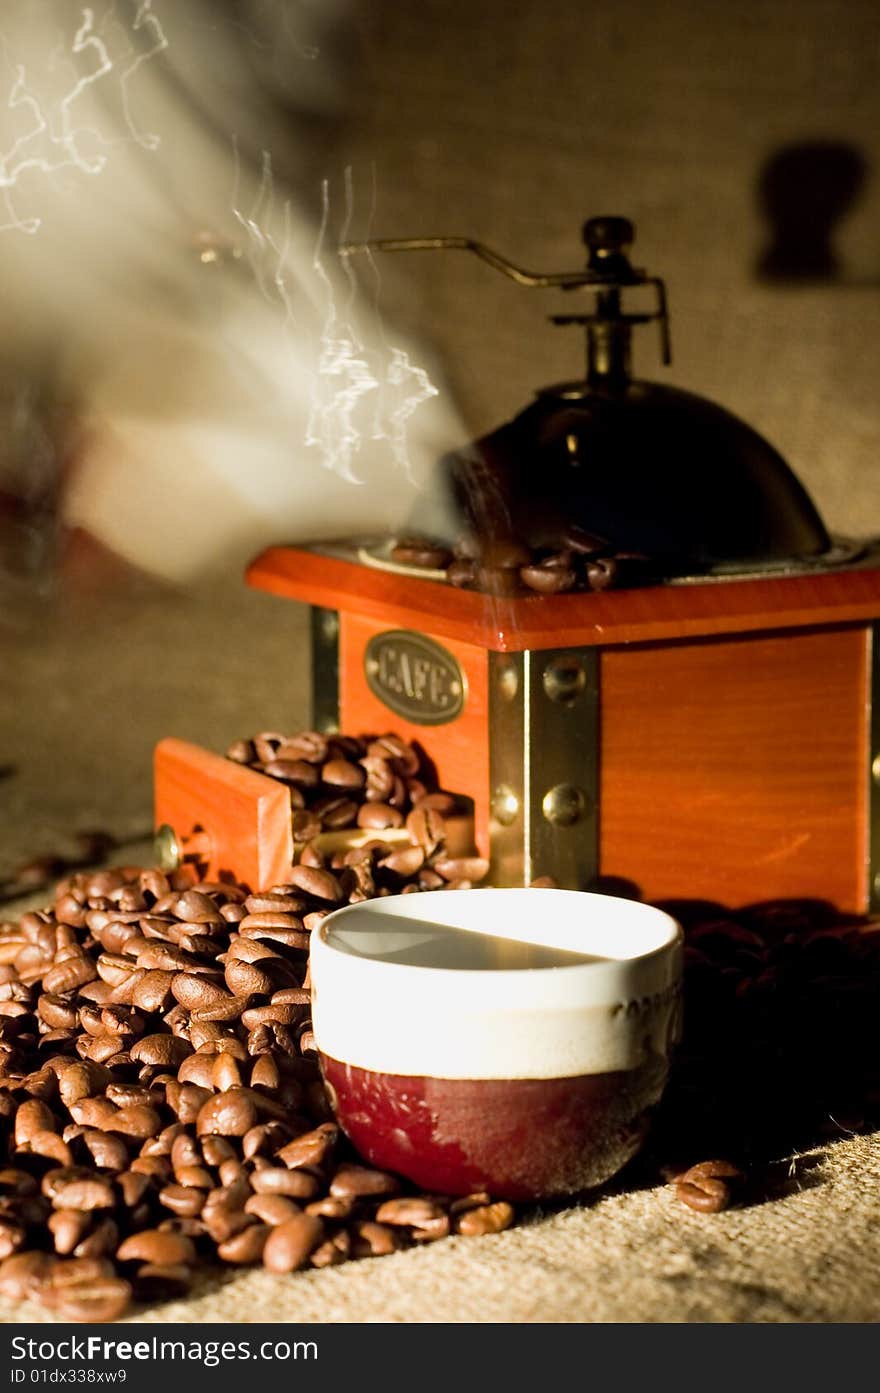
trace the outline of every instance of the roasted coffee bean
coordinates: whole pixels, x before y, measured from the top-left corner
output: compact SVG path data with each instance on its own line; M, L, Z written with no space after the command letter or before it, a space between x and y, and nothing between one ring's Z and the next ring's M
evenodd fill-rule
M693 1166L678 1176L674 1182L677 1198L691 1208L705 1213L716 1213L727 1207L731 1201L731 1185L742 1179L742 1172L728 1160L708 1160Z
M95 1127L101 1129L112 1127L118 1112L114 1104L104 1097L87 1097L68 1105L71 1116L77 1123L85 1127Z
M352 1232L351 1254L353 1258L360 1258L387 1255L398 1250L401 1245L401 1239L392 1227L386 1224L368 1220L355 1223Z
M488 873L490 864L484 858L476 857L468 857L450 858L439 858L433 862L433 868L445 881L449 882L459 879L465 879L473 882L483 880Z
M115 1251L119 1241L118 1225L110 1217L103 1217L94 1222L90 1232L75 1246L73 1256L79 1259L102 1260Z
M97 969L93 960L82 952L54 966L42 975L44 991L51 994L63 994L72 991L97 977Z
M152 1013L166 1011L171 1007L173 999L171 987L175 972L180 965L176 963L175 968L154 969L141 962L144 972L133 985L130 995L132 1004L144 1011ZM179 956L185 959L185 953Z
M216 1054L212 1068L212 1084L218 1091L223 1092L232 1088L241 1088L242 1080L238 1063L232 1054L224 1052Z
M57 1131L57 1122L50 1108L43 1102L37 1099L30 1099L21 1103L15 1115L14 1137L16 1145L20 1147L28 1144L35 1133L43 1131Z
M266 1195L280 1195L300 1201L310 1201L316 1197L321 1186L317 1177L306 1170L289 1170L274 1166L267 1166L263 1169L255 1170L251 1178L251 1184L255 1193Z
M202 1210L206 1197L203 1189L178 1183L163 1188L158 1195L159 1203L165 1208L182 1217L196 1217Z
M37 1003L37 1012L40 1017L51 1029L71 1029L77 1025L77 1011L70 1003L67 997L45 992L39 996Z
M253 962L246 962L239 959L234 959L226 963L224 977L229 990L239 996L270 995L273 989L273 981L271 975Z
M256 753L253 744L250 740L240 739L231 743L225 751L225 757L237 763L246 764L252 763L256 758Z
M113 1208L117 1200L111 1181L96 1174L88 1178L73 1178L63 1182L54 1190L51 1199L54 1208L87 1211Z
M188 923L199 924L207 924L213 922L221 922L218 910L209 896L197 890L187 890L178 896L173 905L173 911L176 917Z
M530 589L542 594L551 594L564 593L575 589L578 581L578 575L574 567L555 564L557 558L548 558L540 562L522 567L519 572L520 580Z
M255 1222L244 1227L228 1239L218 1245L217 1254L223 1261L238 1264L254 1264L261 1260L267 1240L272 1232L272 1228L264 1223ZM279 1270L293 1270L284 1268Z
M453 1216L453 1226L455 1232L471 1236L499 1232L510 1227L514 1221L515 1215L513 1207L508 1202L497 1201L493 1203L486 1203L462 1210Z
M379 1205L375 1215L376 1222L397 1226L425 1229L433 1222L447 1218L446 1211L436 1201L424 1196L396 1197Z
M143 1037L131 1046L129 1053L132 1059L142 1064L158 1065L164 1068L178 1068L192 1052L192 1047L188 1041L177 1036L166 1034L153 1034Z
M388 1173L357 1164L347 1164L339 1167L330 1183L329 1190L331 1195L345 1197L362 1198L368 1196L392 1196L398 1193L400 1186L397 1178Z
M52 1285L41 1294L41 1298L47 1307L62 1320L93 1323L116 1320L126 1313L131 1301L132 1291L130 1283L121 1278L113 1276L103 1276L99 1278L86 1278L59 1286Z
M421 538L400 538L395 542L390 551L391 559L403 565L439 570L443 570L452 561L452 553L443 545Z
M262 1223L273 1227L293 1217L300 1211L298 1206L293 1200L278 1194L265 1194L255 1193L250 1196L244 1206L244 1212L256 1216Z
M196 1261L196 1250L191 1240L182 1234L152 1229L146 1229L125 1239L117 1250L116 1257L121 1262L139 1262L166 1266L182 1264L189 1265Z
M68 1256L85 1236L91 1224L91 1213L73 1210L59 1210L52 1213L47 1220L47 1227L54 1237L55 1250L59 1255Z
M339 1129L335 1123L324 1123L318 1127L294 1139L277 1152L277 1159L290 1169L303 1167L314 1168L321 1167L332 1153L338 1141Z
M337 903L343 898L343 893L338 880L331 872L310 867L303 867L294 865L291 871L291 881L297 887L321 900Z
M213 1092L213 1070L214 1064L213 1057L209 1055L201 1055L195 1054L184 1060L177 1072L178 1081L182 1084L194 1084L199 1088L205 1088Z
M0 1294L12 1301L27 1301L37 1297L47 1283L58 1260L46 1252L18 1252L0 1262Z
M222 1093L216 1094L205 1103L198 1114L196 1128L198 1135L215 1134L222 1136L242 1136L257 1123L257 1111L251 1098L250 1091L239 1087L232 1087Z
M411 846L390 853L379 860L379 867L398 878L405 879L416 875L423 865L425 860L425 852L421 847Z
M264 1266L270 1271L277 1273L287 1273L305 1266L311 1254L323 1239L325 1231L324 1224L319 1217L302 1213L276 1226L268 1232L262 1254Z
M121 1137L109 1132L87 1127L83 1129L82 1138L97 1168L115 1171L123 1171L128 1163L129 1153L126 1144Z

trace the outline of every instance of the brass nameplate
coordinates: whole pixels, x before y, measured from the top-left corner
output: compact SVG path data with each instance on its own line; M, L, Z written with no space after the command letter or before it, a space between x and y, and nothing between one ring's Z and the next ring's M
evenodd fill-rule
M395 713L416 724L437 725L454 720L462 710L466 699L466 679L455 657L432 639L413 631L393 630L377 634L369 642L365 650L364 667L367 682L374 695Z

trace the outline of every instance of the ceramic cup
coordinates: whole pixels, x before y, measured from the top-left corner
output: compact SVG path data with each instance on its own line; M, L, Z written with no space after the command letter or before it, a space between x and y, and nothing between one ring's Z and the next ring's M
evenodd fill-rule
M680 1035L682 932L676 921L659 909L634 901L577 891L530 888L477 889L392 896L351 905L329 914L311 936L312 1029L336 1118L362 1156L376 1166L397 1172L430 1192L459 1195L487 1188L497 1198L528 1199L575 1194L604 1183L638 1152L666 1082L672 1048Z

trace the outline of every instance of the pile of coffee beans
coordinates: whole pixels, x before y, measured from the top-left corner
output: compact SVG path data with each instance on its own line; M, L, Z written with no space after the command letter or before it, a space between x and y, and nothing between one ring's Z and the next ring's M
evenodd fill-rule
M6 1150L0 1180L0 1295L41 1300L63 1320L105 1320L121 1316L133 1300L158 1300L185 1292L199 1263L262 1264L275 1273L325 1266L459 1234L495 1233L514 1222L513 1207L482 1193L459 1199L416 1193L405 1181L362 1164L332 1120L319 1072L310 1025L309 934L324 916L342 904L375 893L417 889L425 851L417 845L419 871L395 861L396 849L375 841L318 865L318 853L292 868L289 882L258 894L228 883L194 883L190 873L121 868L74 875L59 883L52 907L0 926L0 1129ZM465 881L440 859L447 886ZM418 832L431 819L414 809L409 816Z
M462 811L465 801L439 788L433 764L423 750L393 734L374 736L325 735L308 729L290 735L269 731L234 741L226 751L226 758L287 784L290 793L295 843L310 843L322 833L357 829L380 833L407 829L414 849L403 855L401 866L410 865L415 871L420 847L425 857L419 889L440 888L451 879L434 859L445 841L444 817ZM454 879L480 880L488 872L488 863L471 858Z
M445 572L446 578L452 585L497 596L542 595L604 590L625 585L645 584L660 577L646 556L621 552L606 540L572 526L554 547L533 548L513 538L497 539L465 537L449 548L422 537L405 537L397 539L390 549L391 559L401 564Z

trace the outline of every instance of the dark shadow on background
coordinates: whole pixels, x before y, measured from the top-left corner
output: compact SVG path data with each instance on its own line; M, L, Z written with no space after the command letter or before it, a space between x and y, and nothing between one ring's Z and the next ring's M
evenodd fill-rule
M769 227L769 237L755 265L755 275L760 281L781 284L826 283L851 283L834 244L839 223L856 207L870 173L869 161L855 145L841 140L824 139L792 143L772 152L759 171L756 192L759 208ZM880 279L868 283L880 284Z

